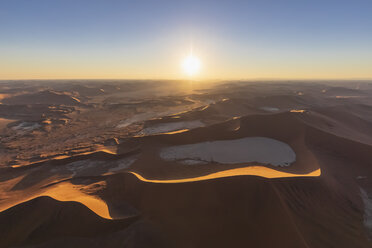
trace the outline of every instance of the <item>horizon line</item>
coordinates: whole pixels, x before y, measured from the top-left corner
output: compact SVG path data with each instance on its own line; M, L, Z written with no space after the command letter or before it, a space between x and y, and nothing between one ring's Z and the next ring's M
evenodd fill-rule
M0 83L2 81L59 81L68 80L77 81L81 80L92 81L104 80L127 81L131 81L129 80L138 81L202 81L260 81L267 81L271 80L276 81L372 81L372 77L370 78L239 78L241 79L235 78L230 78L222 79L224 78L207 79L209 78L202 79L194 78L196 79L178 78L173 79L169 78L28 78L6 79L0 79Z

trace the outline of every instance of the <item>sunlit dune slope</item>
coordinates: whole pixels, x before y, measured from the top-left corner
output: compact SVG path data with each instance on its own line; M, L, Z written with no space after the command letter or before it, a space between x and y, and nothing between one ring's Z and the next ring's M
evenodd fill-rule
M36 187L29 189L23 190L23 192L19 192L15 191L14 193L5 194L3 193L1 194L3 199L0 203L0 211L3 211L9 208L26 201L42 196L47 196L59 201L73 201L81 203L87 207L96 214L103 218L111 219L108 208L107 204L97 196L87 194L82 192L80 188L68 182L57 183L57 184L40 188Z
M278 178L301 177L317 177L321 175L321 169L318 169L312 172L305 174L300 174L288 173L261 166L251 166L249 167L232 169L230 170L221 171L203 176L191 178L163 180L159 179L147 179L135 172L130 172L142 181L146 182L155 183L183 183L199 181L228 177L247 175L252 176L258 176L266 178Z

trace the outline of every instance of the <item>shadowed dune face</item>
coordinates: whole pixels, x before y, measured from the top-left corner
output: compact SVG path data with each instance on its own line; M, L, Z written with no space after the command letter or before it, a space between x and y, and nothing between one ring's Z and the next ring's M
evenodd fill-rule
M73 96L65 94L66 93L56 92L47 90L45 91L41 91L36 93L15 95L11 97L5 98L1 100L3 104L15 104L19 105L36 104L42 104L65 105L76 105L80 103L80 100Z
M365 225L368 229L372 230L372 197L369 196L365 190L361 189L361 195L365 209L364 214L364 223Z
M315 247L330 244L345 247L356 245L362 247L368 247L368 241L362 238L363 228L359 211L363 208L361 202L356 201L356 205L349 205L344 203L345 197L338 193L334 195L334 186L325 182L325 178L286 178L271 180L255 177L238 176L183 184L163 184L143 183L129 175L107 178L107 185L116 185L115 192L124 192L119 195L113 193L108 201L115 201L123 198L132 204L161 228L176 245L174 247L206 247L247 244L257 247L275 247L279 241L281 247ZM124 182L120 187L116 182L118 181ZM318 232L318 228L322 228L323 232ZM309 221L312 225L306 225ZM270 236L270 239L262 238ZM335 227L338 231L334 232Z
M93 237L97 235L104 235L113 231L125 228L135 221L137 218L130 218L114 221L103 219L96 215L84 205L75 201L73 202L61 202L57 201L52 198L43 196L20 204L4 211L0 213L0 222L8 225L1 225L0 243L4 248L10 245L35 244L49 240L66 236L69 237Z
M83 82L18 83L0 84L4 97L0 106L0 117L4 124L0 130L0 247L254 247L301 247L305 248L334 247L371 247L370 200L372 193L372 142L372 84L357 82L274 82L221 82L217 84L191 84L168 82L81 81Z

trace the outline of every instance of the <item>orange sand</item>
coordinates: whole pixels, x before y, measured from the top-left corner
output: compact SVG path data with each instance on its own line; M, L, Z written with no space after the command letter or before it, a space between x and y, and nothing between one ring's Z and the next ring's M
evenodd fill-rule
M129 172L134 175L140 180L145 182L156 183L182 183L199 181L220 178L244 175L258 176L266 178L279 178L302 177L317 177L321 175L321 170L320 168L314 171L310 172L306 174L297 174L284 172L261 166L251 166L249 167L239 168L227 170L209 174L204 176L190 178L162 180L163 179L147 179L139 174L134 172Z

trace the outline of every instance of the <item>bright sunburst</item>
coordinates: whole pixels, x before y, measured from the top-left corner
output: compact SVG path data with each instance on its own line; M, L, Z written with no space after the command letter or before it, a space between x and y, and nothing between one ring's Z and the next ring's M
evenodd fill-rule
M199 73L201 67L201 63L199 59L200 58L198 58L192 54L189 54L182 62L182 68L185 74L189 76L190 77L194 76Z

